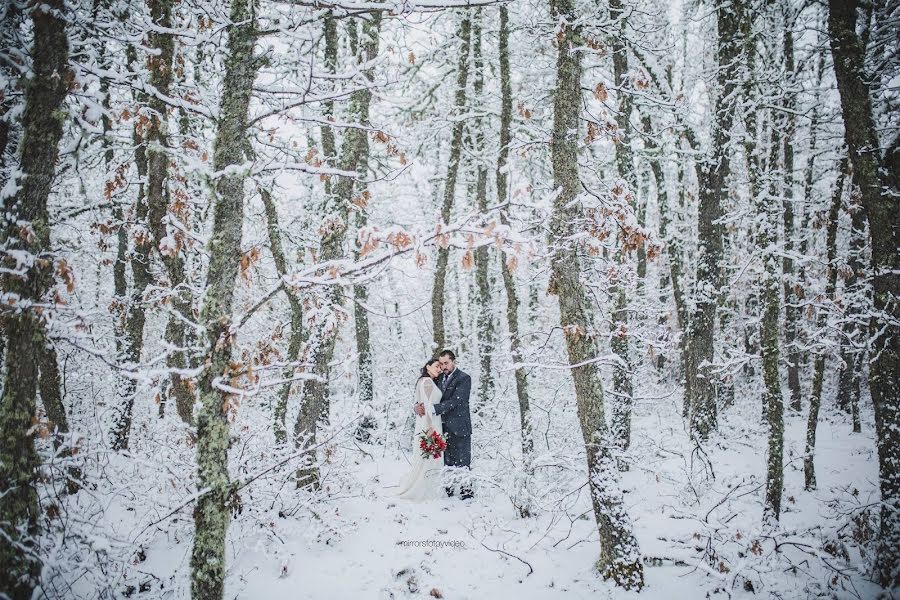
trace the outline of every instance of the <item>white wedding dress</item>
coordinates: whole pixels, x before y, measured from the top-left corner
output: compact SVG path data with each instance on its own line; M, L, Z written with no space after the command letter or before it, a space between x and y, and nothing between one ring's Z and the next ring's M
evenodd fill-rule
M439 498L444 491L441 484L440 476L443 465L443 456L436 459L432 457L423 457L419 444L419 436L427 431L429 427L433 428L438 434L443 435L441 418L434 413L434 404L440 401L442 392L430 378L424 377L417 382L415 392L415 403L421 402L425 408L425 416L415 415L415 422L413 444L413 454L409 471L399 486L399 490L393 494L393 497L417 501L421 501Z

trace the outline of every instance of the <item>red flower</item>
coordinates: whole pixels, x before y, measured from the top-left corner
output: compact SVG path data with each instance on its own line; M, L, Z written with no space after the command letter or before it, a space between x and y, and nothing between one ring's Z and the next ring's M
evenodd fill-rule
M420 442L419 444L423 457L436 459L440 458L444 450L446 450L446 443L442 436L437 432L433 430L429 432L420 434Z

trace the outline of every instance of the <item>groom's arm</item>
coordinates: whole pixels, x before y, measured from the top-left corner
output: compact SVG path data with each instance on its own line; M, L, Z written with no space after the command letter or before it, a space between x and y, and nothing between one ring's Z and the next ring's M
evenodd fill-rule
M467 375L459 379L459 383L453 387L450 391L449 397L443 397L440 403L434 405L434 410L437 415L441 415L446 412L452 410L469 401L471 385L471 378Z

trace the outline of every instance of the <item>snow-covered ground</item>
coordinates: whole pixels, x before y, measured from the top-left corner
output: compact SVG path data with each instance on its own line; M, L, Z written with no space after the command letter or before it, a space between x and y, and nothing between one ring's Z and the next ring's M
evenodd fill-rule
M645 588L640 595L623 591L600 579L592 567L600 548L585 488L535 489L537 516L519 519L503 487L509 482L507 461L478 455L478 431L473 469L478 478L476 499L445 498L420 504L389 497L406 469L405 450L338 439L322 470L328 495L315 501L299 495L286 471L243 489L243 507L229 531L227 598L277 599L360 598L616 598L639 597L647 599L702 598L711 593L736 598L876 597L877 590L856 570L866 563L852 544L847 544L849 560L822 552L822 542L844 526L849 540L854 510L877 501L877 468L870 420L863 423L864 434L852 434L849 419L828 412L819 426L818 490L803 491L802 453L805 416L787 415L784 509L780 529L766 528L761 524L765 437L756 402L739 403L724 414L720 434L705 448L706 458L691 452L678 415L680 400L672 396L641 399L636 407L631 466L621 480L640 546L647 559ZM106 507L104 529L119 532L119 541L143 539L142 550L120 574L117 591L144 589L139 597L188 598L191 516L188 508L141 533L139 525L167 515L160 506L151 510L140 497L112 498ZM119 545L100 536L90 546L97 553L129 552L126 544ZM156 474L152 464L136 462L135 473ZM74 583L79 596L91 597L97 590ZM581 440L573 438L564 442L575 452ZM239 454L266 451L263 444L256 450L236 448Z
M446 598L635 598L600 579L592 569L599 548L592 514L572 520L548 513L531 519L519 519L506 496L481 488L474 501L446 498L421 504L387 498L385 486L397 484L406 464L395 456L379 458L379 448L366 448L373 456L355 460L357 495L330 503L323 509L344 520L337 534L312 544L303 520L284 519L272 525L285 542L278 561L245 538L233 564L229 584L239 598L389 598L426 597L437 593ZM762 486L764 436L748 431L746 441L709 452L717 478L703 492L698 503L679 481L686 468L678 433L661 419L655 423L645 414L647 428L641 427L640 446L658 448L626 475L623 482L642 551L662 564L646 568L647 587L639 597L651 599L698 598L717 588L734 597L759 597L743 587L740 571L764 570L770 588L756 591L788 598L812 597L825 590L826 570L809 560L797 566L815 575L780 573L787 566L771 557L774 541L761 538ZM834 503L845 503L857 489L866 502L873 500L877 470L871 436L848 434L850 424L842 420L824 422L820 429L819 492L804 493L799 443L805 425L802 418L788 419L792 461L786 467L785 507L781 535L789 542L812 541L789 532L816 527L836 528ZM695 549L705 542L692 536L715 529L737 546L745 546L747 559L720 573L707 567ZM877 591L856 577L856 592L865 598ZM836 589L833 597L855 597L853 591ZM718 504L732 490L736 500ZM420 542L421 547L405 547L402 542ZM822 589L812 588L818 575ZM758 540L760 556L751 550ZM475 458L473 468L485 467ZM586 496L579 504L586 509Z

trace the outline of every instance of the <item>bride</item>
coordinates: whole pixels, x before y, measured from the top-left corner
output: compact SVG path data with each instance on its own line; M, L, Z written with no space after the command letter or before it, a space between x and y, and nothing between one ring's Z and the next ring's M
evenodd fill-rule
M423 367L415 387L414 404L420 402L427 407L424 417L415 415L415 422L413 446L413 455L409 471L399 486L399 491L392 495L395 497L417 501L440 498L443 491L440 482L440 474L443 464L442 458L423 457L419 447L419 436L432 430L443 436L441 419L434 412L433 405L440 401L442 392L433 380L441 374L438 359L431 359Z

